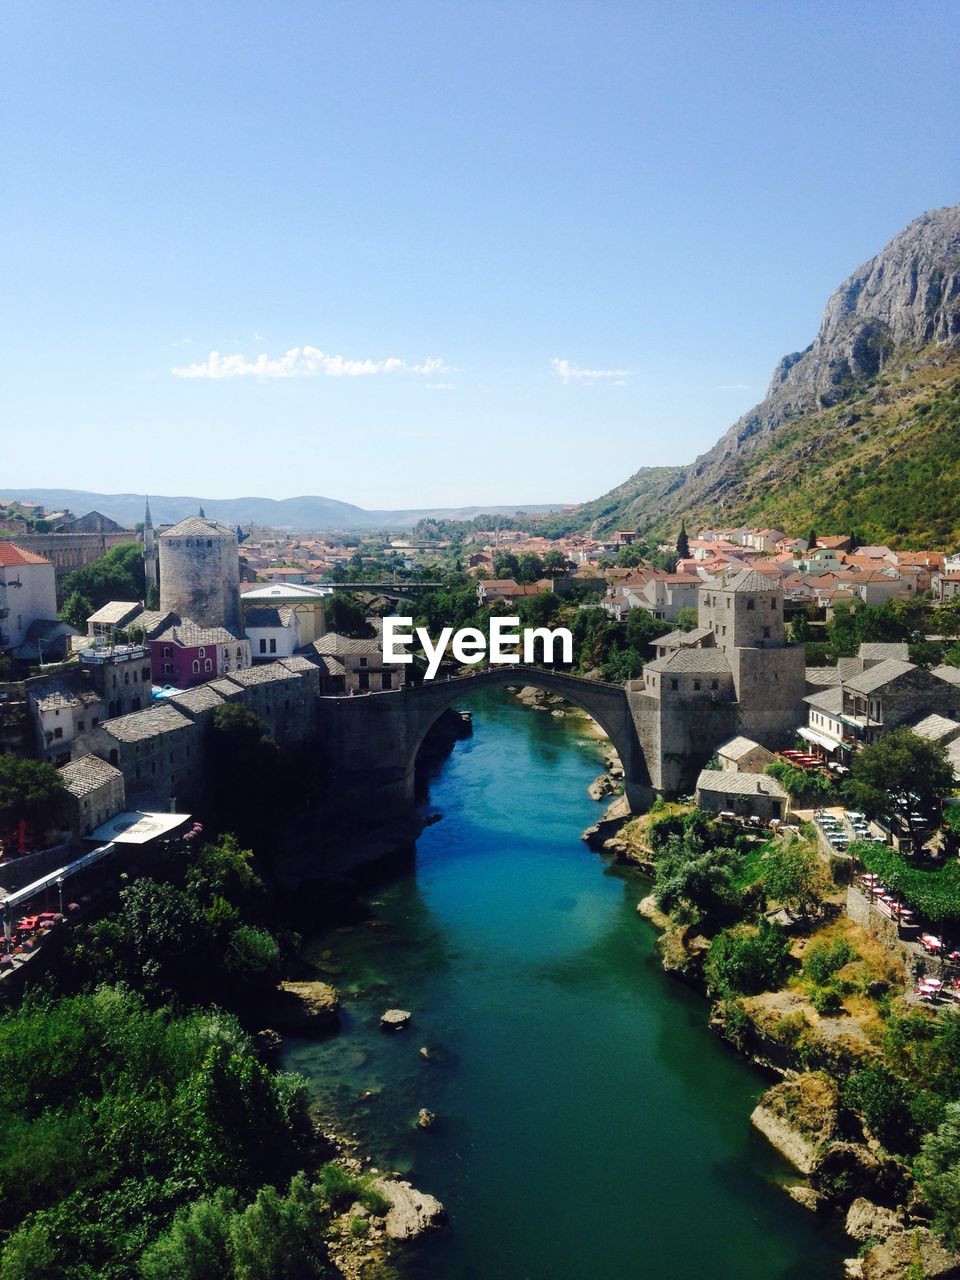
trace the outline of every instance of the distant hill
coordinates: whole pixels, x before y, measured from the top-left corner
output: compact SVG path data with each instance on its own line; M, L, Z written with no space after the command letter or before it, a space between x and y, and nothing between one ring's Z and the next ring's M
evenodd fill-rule
M883 251L852 274L828 300L817 337L804 351L784 357L776 367L765 399L736 422L712 449L687 466L642 469L609 493L580 507L565 523L602 532L635 527L673 537L684 518L690 531L702 523L761 523L804 535L814 525L821 533L854 531L863 541L891 543L901 547L960 546L960 205L925 214L910 224Z
M192 496L176 497L150 494L151 513L155 524L175 522L203 507L206 514L227 524L253 524L280 529L300 530L395 529L411 527L424 518L468 520L480 514L513 515L519 512L534 514L560 510L565 504L529 504L375 511L321 496L306 496L278 500L256 497L213 499ZM52 511L68 508L79 516L94 508L127 527L143 520L144 494L106 494L79 490L34 488L36 489L0 489L0 499L39 502Z

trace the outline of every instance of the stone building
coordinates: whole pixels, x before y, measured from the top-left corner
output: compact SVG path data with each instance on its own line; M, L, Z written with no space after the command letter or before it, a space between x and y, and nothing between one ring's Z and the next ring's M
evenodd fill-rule
M709 769L704 769L696 781L696 797L698 808L711 814L727 813L746 818L754 817L766 822L786 817L789 807L789 795L776 779L768 775Z
M311 679L303 672L291 669L282 663L278 662L231 673L227 681L241 687L245 707L262 717L270 736L281 746L297 745L308 741L314 736L316 728L316 700L318 688L318 676Z
M776 758L774 754L756 742L741 735L719 746L716 754L721 770L745 773L759 773Z
M398 689L406 684L407 665L384 663L382 641L380 635L369 639L358 639L330 632L313 643L312 651L324 660L328 674L342 675L343 683L335 692L358 693ZM327 666L328 658L334 661Z
M155 683L185 689L251 665L250 641L240 633L222 626L204 627L187 618L173 617L169 626L149 641L152 677Z
M804 650L786 644L781 586L753 570L741 570L699 590L697 639L691 644L690 633L677 632L658 641L659 657L645 666L642 678L627 685L628 697L654 790L676 794L692 786L698 772L722 743L742 735L773 751L789 740L802 718L805 677Z
M123 774L119 769L95 755L89 754L67 763L59 771L66 788L69 826L76 841L89 835L100 826L125 809L125 791Z
M249 629L251 615L263 609L289 610L296 620L298 646L308 645L325 633L325 602L333 593L333 588L286 582L275 581L258 584L243 592L241 603L245 617L245 626ZM253 653L254 658L259 656L259 645L255 643ZM268 644L266 657L270 657Z
M138 712L105 721L83 739L83 746L120 770L123 775L127 797L135 801L147 797L160 809L169 809L195 798L202 785L202 744L200 728L193 720L165 702L158 702Z
M223 627L236 632L242 631L239 583L239 553L236 531L200 515L185 518L159 535L160 608L205 627Z

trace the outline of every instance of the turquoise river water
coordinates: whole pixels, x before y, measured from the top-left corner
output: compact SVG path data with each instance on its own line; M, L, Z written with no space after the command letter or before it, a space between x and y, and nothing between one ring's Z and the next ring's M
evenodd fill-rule
M789 1172L747 1120L767 1081L708 1032L704 1000L661 972L656 959L654 931L635 912L649 882L609 866L578 839L600 811L585 789L600 770L600 752L579 718L558 719L522 708L504 691L488 691L463 703L474 715L474 736L460 743L431 779L430 808L444 816L418 840L416 868L377 888L358 921L311 940L318 971L341 989L345 999L342 1031L327 1040L291 1042L285 1065L308 1076L315 1099L383 1167L399 1170L444 1201L451 1221L411 1260L411 1273L433 1280L693 1280L837 1280L844 1251L839 1236L792 1202L776 1182ZM394 1005L413 1011L411 1028L393 1036L378 1031L379 1013ZM414 1127L421 1106L437 1113L437 1123L426 1131ZM419 1054L422 1044L439 1050L430 1062Z

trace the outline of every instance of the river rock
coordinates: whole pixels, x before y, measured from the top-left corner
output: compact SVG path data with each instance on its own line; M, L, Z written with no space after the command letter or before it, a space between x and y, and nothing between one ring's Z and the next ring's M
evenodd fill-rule
M845 1229L848 1235L860 1242L871 1240L882 1240L905 1228L905 1216L902 1210L895 1210L878 1205L862 1197L858 1197L850 1204L845 1221Z
M809 1072L774 1086L764 1094L751 1116L751 1123L804 1175L811 1173L820 1144L834 1137L838 1124L838 1095L836 1085L824 1075Z
M275 1009L271 1010L272 1020L282 1029L295 1032L302 1032L332 1029L338 1025L339 996L333 987L320 981L298 981L279 983Z
M387 1236L392 1239L405 1240L416 1238L428 1230L440 1225L446 1216L442 1203L431 1195L418 1191L409 1182L379 1177L370 1184L390 1203L385 1219L385 1228Z
M929 1280L955 1280L960 1274L960 1258L946 1251L929 1229L921 1227L896 1233L863 1253L861 1275L864 1280L901 1280L910 1275L921 1275Z
M412 1016L409 1011L398 1009L389 1009L382 1014L380 1020L380 1026L382 1030L391 1031L398 1031L407 1027L410 1021Z
M600 801L616 792L616 785L612 779L606 774L602 774L591 783L587 788L589 796L596 801Z
M857 1198L900 1203L906 1193L907 1181L903 1167L895 1159L873 1151L864 1144L838 1141L825 1144L816 1154L810 1170L810 1182L814 1188L839 1207L847 1207Z
M418 1113L417 1126L420 1128L426 1129L435 1123L436 1119L436 1115L427 1108L421 1108Z
M625 795L621 795L614 798L604 811L599 822L588 828L579 837L593 850L602 850L605 846L605 842L615 836L623 825L628 821L631 815L629 805Z

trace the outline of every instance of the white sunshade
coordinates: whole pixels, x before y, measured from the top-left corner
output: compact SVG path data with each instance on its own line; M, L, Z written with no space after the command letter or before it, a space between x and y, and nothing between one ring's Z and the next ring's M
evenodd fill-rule
M165 835L179 827L189 819L190 815L184 814L161 812L129 811L118 815L102 825L87 838L92 840L105 841L121 844L143 844L159 836Z
M805 727L801 727L797 731L802 738L817 745L829 751L835 751L841 744L838 740L830 738L826 735Z

